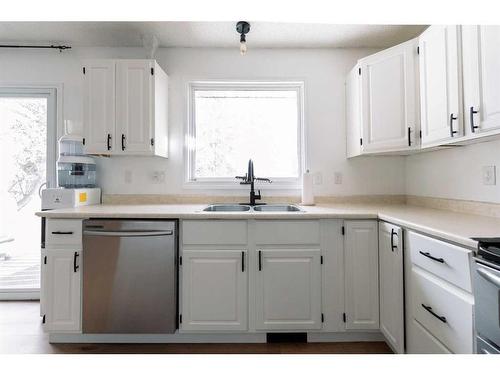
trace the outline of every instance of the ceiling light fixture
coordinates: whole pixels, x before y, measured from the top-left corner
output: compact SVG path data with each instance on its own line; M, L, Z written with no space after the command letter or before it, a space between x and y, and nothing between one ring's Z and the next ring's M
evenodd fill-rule
M244 21L238 21L236 25L236 30L240 35L240 51L241 55L245 55L247 51L246 39L246 35L250 30L250 25L248 22Z

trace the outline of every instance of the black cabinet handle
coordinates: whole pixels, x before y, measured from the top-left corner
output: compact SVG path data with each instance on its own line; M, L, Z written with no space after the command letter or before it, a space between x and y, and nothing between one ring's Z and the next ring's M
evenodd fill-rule
M411 127L408 127L408 145L410 148L412 144L411 139Z
M262 251L259 250L258 259L258 261L259 271L263 270L262 269Z
M241 260L242 268L242 272L245 272L245 253L243 250L241 253Z
M426 305L422 303L421 306L432 315L441 321L441 322L446 323L447 321L446 317L442 316L440 316L434 312L430 306L426 306Z
M470 120L471 132L474 133L475 133L475 129L476 129L479 127L474 125L474 114L476 114L479 112L475 110L474 109L473 105L471 108L470 106Z
M419 251L420 254L437 262L441 263L445 263L444 259L442 258L437 258L432 256L429 252L425 252Z
M107 136L107 150L111 150L111 134L108 133Z
M121 146L123 152L125 149L125 136L126 135L122 134L121 139Z
M452 112L450 115L450 124L449 122L450 128L450 136L453 137L455 136L453 135L457 133L457 131L453 130L453 121L458 119L457 118Z
M79 267L77 264L77 257L79 257L79 256L78 252L74 252L74 256L73 263L74 272L78 272L76 271L80 268Z
M391 229L391 251L395 252L394 251L396 248L397 250L397 245L394 245L394 235L397 235L396 231L393 229Z
M71 235L75 232L71 231L52 231L51 233L55 235Z

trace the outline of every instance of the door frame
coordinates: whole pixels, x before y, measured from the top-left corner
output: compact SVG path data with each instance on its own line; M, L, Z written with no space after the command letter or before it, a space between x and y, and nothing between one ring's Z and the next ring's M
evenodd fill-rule
M47 147L46 170L46 179L47 187L57 187L56 170L56 164L58 152L58 138L63 132L63 84L44 84L7 83L0 82L0 97L47 97ZM31 288L29 289L20 289L0 290L0 300L40 300L40 288Z

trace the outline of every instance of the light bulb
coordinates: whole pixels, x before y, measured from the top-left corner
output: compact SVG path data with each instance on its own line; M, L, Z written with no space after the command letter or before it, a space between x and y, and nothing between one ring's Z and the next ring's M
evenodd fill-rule
M247 46L245 41L241 41L243 42L240 42L240 53L241 55L245 55L247 51Z

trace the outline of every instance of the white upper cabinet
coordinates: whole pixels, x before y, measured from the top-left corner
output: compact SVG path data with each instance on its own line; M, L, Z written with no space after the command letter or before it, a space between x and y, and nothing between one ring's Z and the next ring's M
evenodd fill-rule
M378 236L377 221L371 220L350 220L345 222L345 237L344 241L345 261L345 294L346 330L356 330L379 329L379 302L378 247Z
M150 153L152 147L153 131L152 111L153 87L153 61L147 60L123 60L116 63L116 73L117 77L116 86L116 132L120 140L120 149L129 153L142 153L146 154Z
M430 26L419 38L420 95L421 113L422 147L431 147L454 142L464 134L463 129L461 97L460 40L460 26Z
M403 233L400 227L384 222L379 222L379 272L380 278L379 282L380 286L380 329L386 340L394 351L399 354L404 353L405 348L404 343L405 332L404 327L404 290L403 267Z
M154 60L89 60L84 63L84 119L85 151L90 154L119 155L153 155L167 157L168 149L167 129L168 115L168 96L167 75Z
M87 62L83 68L84 82L84 111L83 115L85 147L87 153L92 154L111 154L114 150L113 140L115 125L115 64L113 60L96 60L91 62Z
M500 26L462 26L462 38L464 90L464 108L465 134L470 137L476 137L500 132Z
M359 73L361 77L361 95L362 149L364 153L396 151L406 150L416 146L419 140L418 133L420 129L417 102L418 95L416 82L417 78L416 68L417 62L417 40L412 40L367 57L359 61Z

